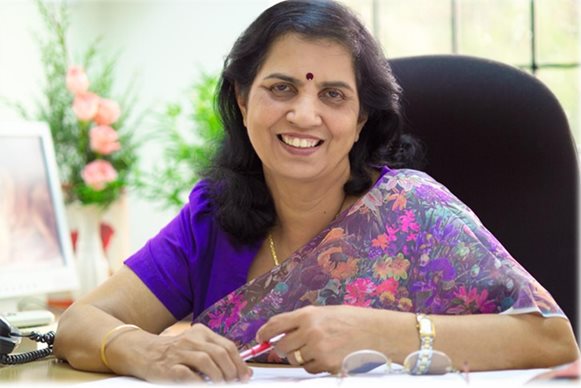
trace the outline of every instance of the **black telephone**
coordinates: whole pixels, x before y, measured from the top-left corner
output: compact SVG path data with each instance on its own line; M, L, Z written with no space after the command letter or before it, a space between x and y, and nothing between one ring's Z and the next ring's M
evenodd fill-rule
M20 364L25 363L49 356L52 352L55 334L52 330L45 334L40 334L34 331L29 334L23 335L17 328L13 328L10 324L4 317L0 316L0 364L5 365ZM38 342L45 343L49 346L46 348L24 353L20 353L12 355L10 354L20 342L22 338L28 338Z

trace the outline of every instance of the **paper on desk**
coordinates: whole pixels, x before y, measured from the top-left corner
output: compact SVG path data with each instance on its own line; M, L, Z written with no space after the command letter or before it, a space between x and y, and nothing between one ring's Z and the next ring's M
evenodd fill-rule
M250 385L258 385L265 384L269 385L276 384L276 386L293 385L310 381L318 387L323 386L337 386L337 378L328 374L312 375L301 368L281 367L252 367L254 373L250 383L210 384L213 386L241 387L247 387ZM80 388L115 387L143 387L147 386L154 387L164 387L164 385L152 384L135 378L122 376L124 377L114 377L105 379L76 385ZM326 379L331 380L331 385L326 385L322 382ZM175 385L168 385L166 386L175 388Z
M245 387L251 385L288 386L315 387L319 388L332 387L346 388L377 387L384 388L388 386L407 387L425 386L434 387L466 387L467 383L463 375L454 373L438 376L387 375L383 366L363 375L351 376L343 379L327 374L312 375L301 368L275 367L252 367L254 374L250 382L245 384L212 384L212 386ZM488 387L492 384L504 386L522 386L532 378L550 369L532 369L528 370L519 370L484 372L475 372L469 374L469 383L471 387L477 386ZM115 377L76 385L83 388L102 387L161 387L130 377ZM548 387L544 382L543 387ZM175 388L175 384L170 386Z

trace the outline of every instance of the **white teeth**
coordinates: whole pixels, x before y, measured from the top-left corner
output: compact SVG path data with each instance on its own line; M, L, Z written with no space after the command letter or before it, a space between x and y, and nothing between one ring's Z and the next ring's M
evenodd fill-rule
M298 138L285 135L281 135L283 142L294 147L299 148L311 148L316 146L319 142L319 140L313 139Z

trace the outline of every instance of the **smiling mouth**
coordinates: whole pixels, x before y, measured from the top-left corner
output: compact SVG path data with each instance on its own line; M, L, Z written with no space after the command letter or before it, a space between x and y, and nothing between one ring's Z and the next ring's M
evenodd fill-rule
M304 149L313 148L320 146L323 142L323 140L308 138L301 138L285 135L279 134L277 136L280 141L289 146L296 148Z

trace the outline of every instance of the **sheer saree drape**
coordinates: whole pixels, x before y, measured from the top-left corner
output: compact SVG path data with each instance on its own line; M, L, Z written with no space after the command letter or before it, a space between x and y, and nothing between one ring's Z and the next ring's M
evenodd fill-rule
M424 173L412 170L391 170L384 168L377 183L349 209L342 213L309 243L294 253L279 266L239 288L208 308L194 320L235 341L239 346L252 345L257 330L269 317L307 305L350 305L392 310L444 314L511 313L537 312L545 316L564 315L551 296L503 247L481 223L471 210L440 184ZM261 361L280 361L274 353L264 357Z

